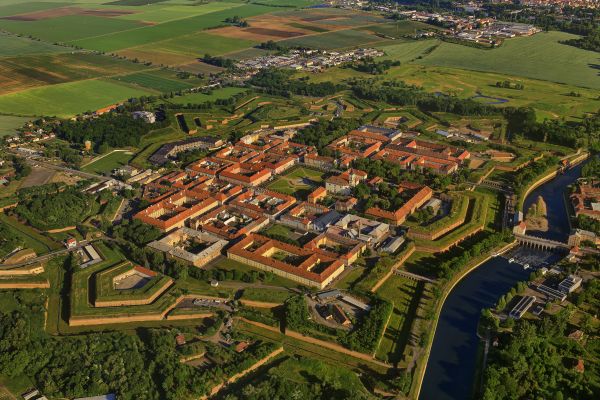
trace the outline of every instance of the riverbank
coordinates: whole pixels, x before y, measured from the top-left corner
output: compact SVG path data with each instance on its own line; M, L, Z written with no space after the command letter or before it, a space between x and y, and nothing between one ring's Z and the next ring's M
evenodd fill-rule
M419 399L425 375L430 354L442 309L449 295L457 284L461 282L467 275L492 258L491 254L485 254L472 260L461 272L456 275L445 285L440 298L436 304L434 310L434 316L431 328L432 328L423 352L420 362L417 362L417 366L413 378L413 384L409 393L409 398ZM502 254L515 246L518 242L516 241L500 246L492 251L492 253Z
M522 211L526 211L523 208L525 201L530 194L544 184L555 178L561 170L557 167L552 166L547 170L543 172L537 180L527 187L524 193L518 193L517 209ZM570 160L571 167L577 166L579 164L584 161L589 157L589 152L578 153L580 152L569 155L563 159Z

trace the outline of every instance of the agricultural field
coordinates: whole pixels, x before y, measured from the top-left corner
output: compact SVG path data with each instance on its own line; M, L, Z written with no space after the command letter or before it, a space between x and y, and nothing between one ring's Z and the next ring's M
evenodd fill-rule
M16 129L22 126L22 125L30 120L30 118L13 116L5 115L0 115L0 138L4 136L13 135L16 131Z
M142 72L129 75L115 77L114 80L140 86L147 89L156 90L160 92L165 93L189 89L195 86L192 82L199 84L198 80L186 80L177 78L174 74L166 71L151 71L149 72Z
M203 32L198 32L192 34L140 46L123 49L117 53L132 60L136 58L145 62L151 62L157 65L177 65L191 63L202 57L206 54L217 55L238 51L244 49L250 48L259 42L242 39L234 39Z
M111 76L145 70L144 66L127 61L86 53L64 53L51 55L44 54L5 58L0 58L0 95L19 91L31 88L106 76Z
M500 48L489 50L483 50L450 43L442 43L432 52L416 63L429 66L439 66L498 73L514 76L519 76L596 89L600 89L600 79L598 75L598 57L597 53L580 49L575 47L558 43L577 36L561 32L540 33L530 37L517 38L506 40Z
M36 88L0 96L0 113L8 113L22 115L45 115L61 117L68 117L89 110L95 110L134 97L156 94L156 92L128 86L107 80L95 79L60 84Z
M425 31L442 30L441 28L428 24L416 21L405 20L401 20L393 23L378 24L364 27L360 29L371 33L384 35L389 37L398 38L405 35L413 35L418 31Z
M371 46L385 40L379 37L363 31L349 29L312 35L289 39L281 41L281 44L290 47L303 47L327 50L336 49L359 46Z
M273 182L269 183L267 187L272 190L289 195L304 197L318 185L323 181L324 173L320 171L302 167L294 169L291 171L276 178Z
M85 48L103 51L114 51L169 39L188 34L205 29L212 28L221 25L226 18L236 16L243 18L265 13L276 10L276 8L254 4L249 4L234 8L177 20L170 21L156 25L144 26L133 29L119 31L112 33L80 40L74 40L69 43Z
M7 34L8 33L0 33L0 57L8 57L21 56L35 54L47 54L67 52L69 49L44 42L32 40L25 38Z
M81 167L82 171L89 172L99 174L103 174L110 173L112 170L121 166L127 165L133 154L129 151L123 151L117 150L105 155L101 156L97 158L91 162Z

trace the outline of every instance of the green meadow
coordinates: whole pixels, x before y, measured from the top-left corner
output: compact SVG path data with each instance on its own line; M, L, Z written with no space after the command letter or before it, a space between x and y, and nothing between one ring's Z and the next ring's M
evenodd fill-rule
M0 113L24 115L40 115L64 117L69 117L87 110L92 111L136 96L156 94L155 92L144 89L127 86L112 81L97 79L99 80L89 80L53 85L26 90L21 92L8 94L0 97Z
M440 66L480 71L500 73L508 75L526 77L578 86L600 89L600 77L598 73L600 58L596 52L588 51L558 43L576 36L561 32L538 33L531 37L517 38L506 40L502 46L496 49L485 50L449 43L442 43L430 54L417 61L420 64L430 66Z
M102 157L97 159L86 165L81 168L84 171L93 173L102 174L110 172L114 169L128 164L129 161L132 157L132 153L129 151L120 151L114 151Z

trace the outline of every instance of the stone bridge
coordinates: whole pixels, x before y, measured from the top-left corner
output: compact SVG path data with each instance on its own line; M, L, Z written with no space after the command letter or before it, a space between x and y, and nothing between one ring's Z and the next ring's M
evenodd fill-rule
M521 245L529 247L540 250L548 251L557 250L570 250L570 246L566 243L552 240L530 235L515 234L515 238Z

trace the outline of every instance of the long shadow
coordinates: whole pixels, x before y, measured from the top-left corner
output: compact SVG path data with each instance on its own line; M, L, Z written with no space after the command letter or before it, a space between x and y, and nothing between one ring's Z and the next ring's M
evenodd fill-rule
M419 281L411 296L411 300L408 308L406 312L406 315L401 327L398 331L396 348L389 360L396 366L401 360L409 341L410 333L412 327L416 318L418 307L420 302L420 298L424 289L424 282Z

